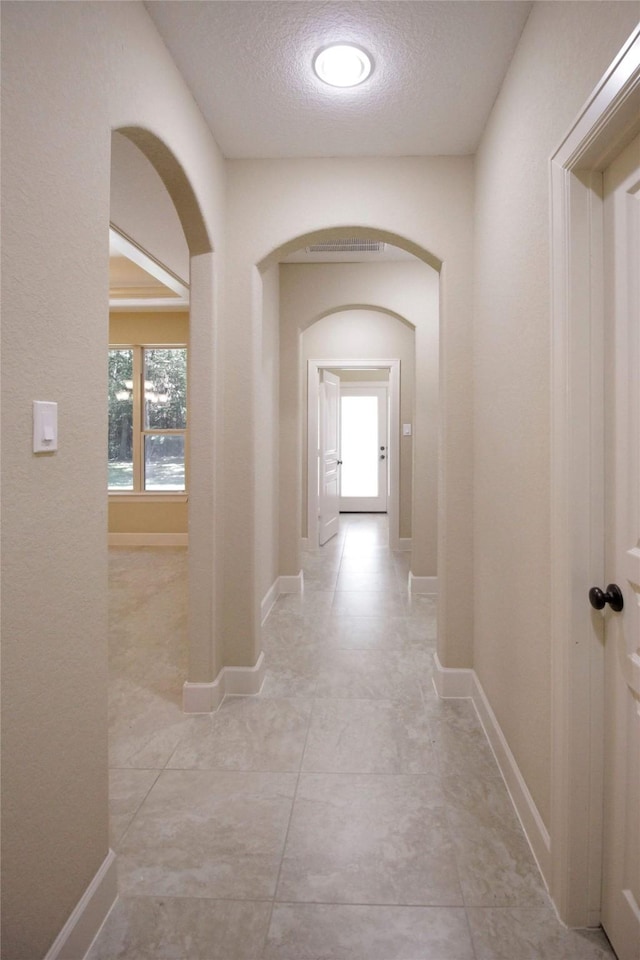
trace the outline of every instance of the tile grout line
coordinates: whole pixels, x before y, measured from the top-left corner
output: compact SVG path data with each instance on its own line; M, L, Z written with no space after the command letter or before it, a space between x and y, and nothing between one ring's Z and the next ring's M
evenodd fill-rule
M305 738L301 753L295 786L291 804L291 808L283 843L279 866L274 886L273 896L271 899L271 904L261 954L264 957L271 928L272 920L280 878L283 866L286 848L293 818L295 804L297 797L300 780L302 773L302 766L311 727L311 723L314 709L315 699L311 697L311 709L309 714Z
M137 806L134 813L122 834L117 841L117 846L119 847L133 825L134 822L143 805L147 799L151 791L158 781L163 769L159 768L150 768L157 771L157 774L140 802ZM122 768L125 769L137 769L135 768ZM114 847L116 846L116 842L114 842ZM116 770L120 768L112 768Z
M444 813L455 864L458 883L462 900L462 908L464 911L465 923L469 938L474 960L477 960L477 955L467 908L468 907L467 900L461 878L460 862L457 850L452 838L452 829L449 811L449 804L445 801L444 808ZM434 732L432 724L432 718L427 715L427 726L429 730L436 762L438 780L440 788L444 796L443 773L440 755L440 751L433 740Z

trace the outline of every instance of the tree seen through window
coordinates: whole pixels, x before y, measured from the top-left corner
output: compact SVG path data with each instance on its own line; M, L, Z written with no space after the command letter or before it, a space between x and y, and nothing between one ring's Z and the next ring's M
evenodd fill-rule
M185 445L187 421L187 372L186 347L129 347L109 350L109 413L108 484L111 491L140 491L173 492L186 490L185 463Z

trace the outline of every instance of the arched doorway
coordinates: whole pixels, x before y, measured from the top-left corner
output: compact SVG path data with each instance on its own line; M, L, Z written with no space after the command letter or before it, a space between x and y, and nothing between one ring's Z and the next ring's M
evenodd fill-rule
M417 329L416 356L420 374L410 416L405 413L406 445L416 470L408 469L409 477L417 476L408 514L415 516L412 567L414 589L432 592L437 588L437 489L439 321L439 279L430 256L415 257L415 246L395 236L385 235L385 242L401 244L411 256L396 262L298 262L289 256L292 249L305 248L335 236L360 235L358 229L325 231L287 243L260 265L258 292L255 301L260 316L263 376L258 376L259 409L263 427L256 437L256 458L261 468L255 496L257 544L256 589L261 619L274 592L300 589L300 545L306 533L306 364L302 364L301 334L324 317L344 311L362 311L404 319L410 313L409 325ZM277 442L264 442L264 411L271 409L279 419ZM278 492L277 511L273 509L274 496L264 497L269 486ZM395 539L408 541L395 526ZM267 573L269 557L278 558ZM363 236L371 238L373 231L364 231ZM268 543L276 547L269 552Z
M143 210L136 220L136 208L149 197L149 184L138 184L137 194L118 185L128 202L126 223L132 232L139 230L148 243L158 244L171 255L173 264L179 264L189 284L189 324L188 407L189 411L188 528L188 682L210 683L218 673L221 659L218 643L217 609L215 599L216 574L215 527L218 521L213 509L217 476L213 464L216 439L216 424L213 415L216 404L217 381L214 373L217 361L215 346L217 331L215 322L216 270L210 232L202 213L201 206L187 173L175 155L159 137L144 128L127 126L116 128L115 135L125 139L144 157L165 190L184 238L184 243L167 241L167 231L157 219L159 210L149 211L146 221ZM169 215L165 209L165 225Z

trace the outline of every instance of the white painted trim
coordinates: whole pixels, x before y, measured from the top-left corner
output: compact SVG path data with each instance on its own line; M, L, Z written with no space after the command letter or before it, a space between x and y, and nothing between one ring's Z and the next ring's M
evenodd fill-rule
M203 714L216 712L224 698L224 667L212 682L195 682L185 681L183 688L183 713L188 714Z
M183 311L189 307L189 300L181 298L114 298L109 298L109 312L154 311L172 312Z
M111 547L132 547L141 546L174 547L178 546L183 547L188 546L188 533L108 533L108 545Z
M279 595L279 577L275 580L261 601L260 614L261 625L263 626L269 614Z
M286 594L302 594L304 587L304 578L303 571L302 570L296 575L287 575L278 577L269 589L262 600L260 613L261 619L261 624L263 626L269 614L279 595Z
M412 538L399 538L397 544L397 549L400 551L412 551Z
M434 686L438 695L441 699L467 699L472 696L473 682L473 670L466 668L449 668L443 667L436 652L434 656L434 663L435 667L433 677Z
M522 775L475 671L471 671L472 675L472 699L487 738L492 748L508 791L543 877L548 886L550 874L551 858L550 836Z
M604 581L603 499L604 492L602 340L603 336L601 171L632 137L640 115L640 28L633 33L592 94L551 161L552 346L551 605L551 679L552 741L550 890L561 919L570 926L593 926L599 922L602 871L603 759L602 731L603 665L601 637L597 634L586 599L589 586Z
M45 960L78 960L86 955L117 899L117 881L116 854L110 849L102 864L45 956Z
M304 550L309 550L310 546L310 541L309 537L301 537L300 542L301 550L306 551Z
M263 684L266 670L264 653L262 651L253 667L224 667L225 696L246 696L259 694Z
M307 525L308 539L311 545L318 546L317 450L312 439L317 436L317 419L320 370L327 368L334 369L342 367L357 368L381 367L389 369L389 455L390 459L389 472L390 495L388 499L389 534L389 545L392 550L399 550L399 521L400 511L399 496L400 450L399 424L400 418L400 359L340 360L323 360L314 359L307 362L307 464Z
M200 683L185 681L183 688L183 711L187 714L211 713L216 711L226 696L244 696L255 695L259 693L263 683L266 669L264 655L262 651L253 667L225 667L221 669L215 680L209 683Z
M410 571L408 577L408 589L410 594L415 594L438 595L438 578L435 576L416 576Z
M176 275L152 256L113 224L109 225L109 241L110 253L114 251L127 258L153 277L178 296L172 299L175 306L178 297L184 305L189 303L189 286ZM115 300L116 305L124 302ZM135 307L135 299L132 303Z
M139 503L186 503L189 499L189 494L181 492L162 493L156 492L130 491L132 490L122 491L108 490L108 497L109 503L128 503L132 502Z
M278 579L278 588L280 594L302 594L304 587L304 577L303 572L301 569L297 575L280 576Z

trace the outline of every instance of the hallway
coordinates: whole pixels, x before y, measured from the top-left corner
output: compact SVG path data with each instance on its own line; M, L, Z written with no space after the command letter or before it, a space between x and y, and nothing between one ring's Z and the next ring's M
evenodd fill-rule
M557 921L471 701L438 701L430 678L436 626L434 598L407 595L408 554L389 551L385 515L342 515L340 534L324 547L304 554L304 596L281 595L263 628L267 675L259 697L228 698L214 716L183 716L180 687L185 676L186 551L179 550L114 550L111 555L111 845L118 855L120 898L88 955L88 960L432 960L598 960L613 956L602 933L568 931Z

